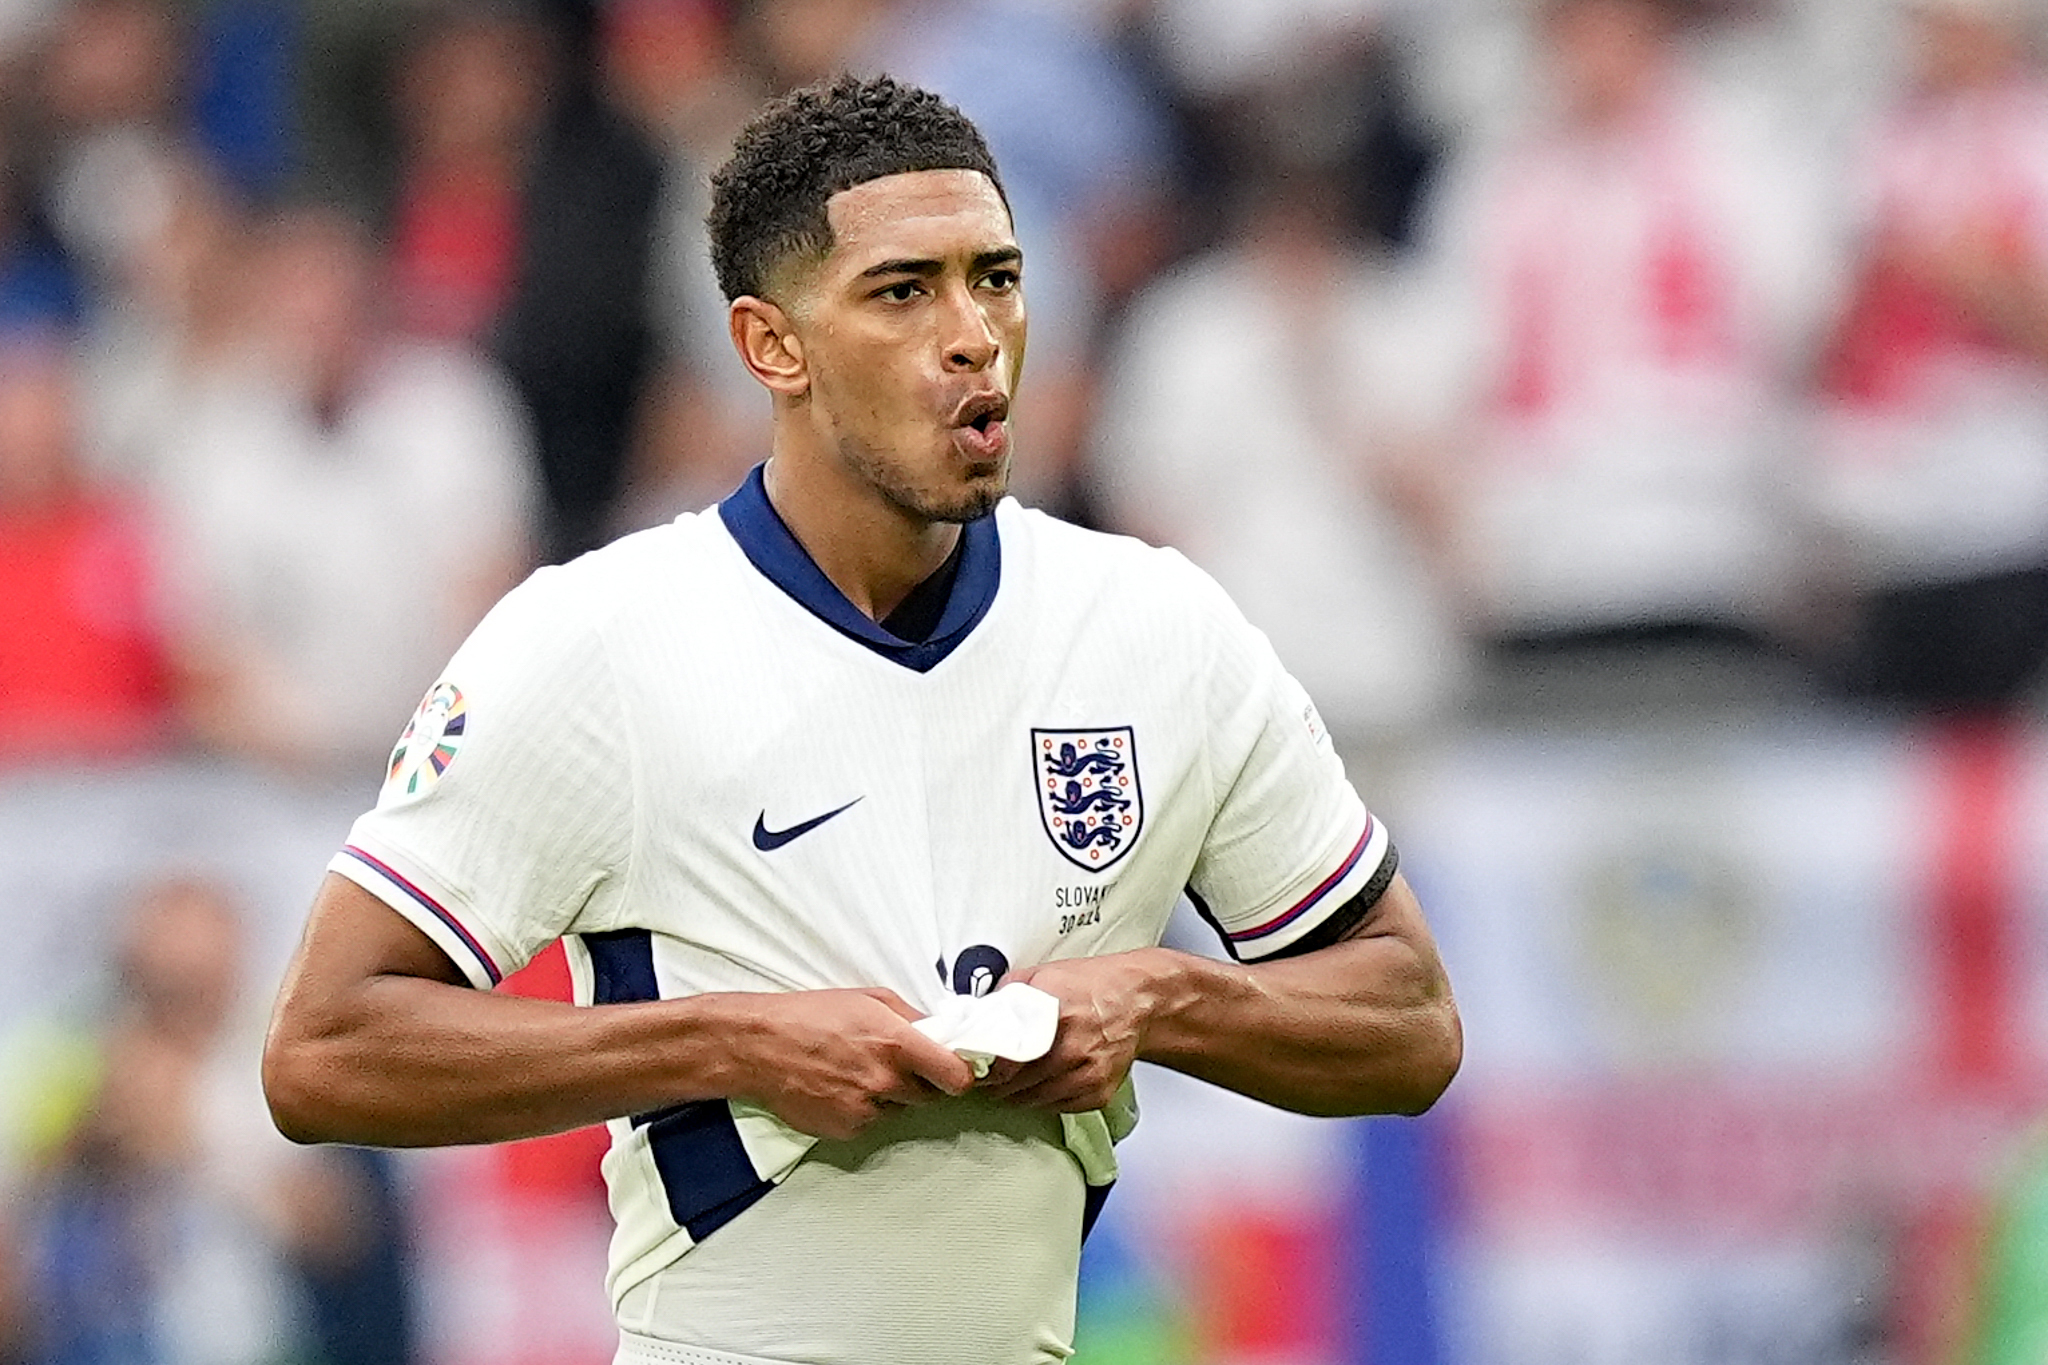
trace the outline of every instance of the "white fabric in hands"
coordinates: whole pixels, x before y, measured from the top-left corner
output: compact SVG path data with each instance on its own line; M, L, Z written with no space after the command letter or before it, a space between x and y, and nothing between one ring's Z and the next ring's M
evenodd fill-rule
M1056 997L1023 983L1010 983L985 996L948 996L933 1013L915 1022L913 1027L970 1062L978 1079L986 1076L995 1058L1025 1063L1046 1055L1052 1045L1058 1028L1059 1002Z

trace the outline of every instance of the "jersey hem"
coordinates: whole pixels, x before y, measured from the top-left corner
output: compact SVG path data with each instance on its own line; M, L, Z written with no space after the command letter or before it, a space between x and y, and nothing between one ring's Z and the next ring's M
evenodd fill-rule
M622 1330L620 1336L620 1346L613 1365L797 1365L797 1363L750 1355L741 1355L668 1341Z

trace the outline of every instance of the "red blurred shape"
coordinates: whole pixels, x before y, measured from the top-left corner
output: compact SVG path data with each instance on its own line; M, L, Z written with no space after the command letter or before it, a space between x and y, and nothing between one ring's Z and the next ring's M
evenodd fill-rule
M2019 722L1990 717L1954 720L1938 728L1934 734L1939 830L1929 919L1937 1074L1963 1092L1993 1086L2014 1072L2021 1050L2015 1034L2019 1017L2020 909L2014 858L2019 842L2025 732Z
M1322 1359L1334 1356L1335 1256L1333 1231L1327 1218L1300 1210L1251 1209L1221 1209L1195 1228L1194 1300L1198 1335L1206 1358L1237 1361Z
M533 1195L590 1196L602 1202L605 1192L599 1165L609 1143L605 1129L600 1124L548 1137L513 1143L497 1149L505 1188ZM522 969L508 977L498 988L521 996L567 1002L573 998L565 951L557 940Z

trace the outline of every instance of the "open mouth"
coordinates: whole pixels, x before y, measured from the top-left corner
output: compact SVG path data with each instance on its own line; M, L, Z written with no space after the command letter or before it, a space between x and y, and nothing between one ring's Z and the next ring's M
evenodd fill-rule
M1009 448L1009 433L1005 423L1009 407L1009 398L1000 392L990 391L970 396L953 413L952 443L958 452L976 465L992 465L1005 457Z
M1009 404L1008 396L995 392L972 395L956 410L954 426L968 428L985 435L992 427L1006 420Z

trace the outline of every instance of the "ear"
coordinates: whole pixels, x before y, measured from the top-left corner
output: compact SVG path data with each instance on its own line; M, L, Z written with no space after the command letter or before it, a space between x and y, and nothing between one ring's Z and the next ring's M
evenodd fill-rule
M729 330L739 358L753 376L776 396L796 398L808 391L809 377L800 339L796 336L791 315L772 301L749 295L734 300L729 306Z

